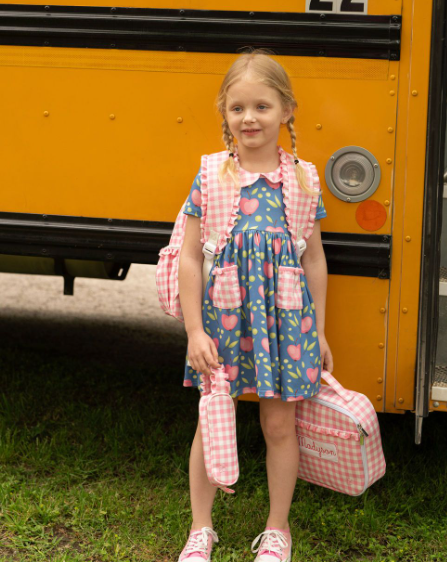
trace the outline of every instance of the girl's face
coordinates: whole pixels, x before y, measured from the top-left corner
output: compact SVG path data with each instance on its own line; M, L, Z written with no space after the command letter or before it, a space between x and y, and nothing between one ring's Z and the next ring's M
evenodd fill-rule
M247 77L234 83L227 91L226 108L226 119L232 134L237 140L240 148L254 149L259 148L276 150L281 123L286 123L293 113L293 107L283 108L279 93L274 89Z

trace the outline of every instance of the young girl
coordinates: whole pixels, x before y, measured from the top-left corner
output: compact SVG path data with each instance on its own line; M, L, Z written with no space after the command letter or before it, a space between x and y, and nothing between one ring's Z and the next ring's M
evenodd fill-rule
M218 178L231 177L236 191L240 190L239 210L229 239L221 254L216 254L202 300L202 269L203 259L200 224L201 210L201 171L196 175L184 212L188 215L179 264L179 292L188 340L188 351L183 385L205 388L198 383L223 361L231 386L231 392L236 409L239 394L258 393L260 408L260 420L267 447L267 468L270 510L265 529L252 543L252 552L258 553L255 562L290 562L292 544L288 516L298 473L299 453L294 421L296 401L311 397L319 392L321 369L333 370L332 355L324 334L327 267L321 241L319 219L327 216L322 200L311 191L296 153L293 111L297 105L288 75L280 64L262 51L256 50L238 57L225 76L218 95L217 106L223 117L223 139L228 152ZM205 469L200 428L198 424L190 455L190 489L193 520L188 540L178 562L210 562L213 543L219 540L212 523L211 512L217 488L209 483ZM300 188L308 196L314 195L315 201L308 221L316 220L301 261L289 233L283 194L283 184L287 155L277 144L281 126L286 126L290 134L295 172ZM214 268L230 267L236 265L242 305L228 310L213 303ZM281 308L276 287L279 266L301 267L302 307Z

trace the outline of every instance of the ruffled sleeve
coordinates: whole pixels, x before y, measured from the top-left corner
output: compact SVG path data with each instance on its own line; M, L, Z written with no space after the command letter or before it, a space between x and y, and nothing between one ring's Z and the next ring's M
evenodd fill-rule
M190 192L185 204L184 210L184 214L191 215L200 218L202 217L202 209L201 207L202 201L201 182L202 170L201 167L193 182L191 188Z
M318 199L317 209L316 213L315 220L318 220L327 217L327 213L323 203L322 196L320 192L319 201Z

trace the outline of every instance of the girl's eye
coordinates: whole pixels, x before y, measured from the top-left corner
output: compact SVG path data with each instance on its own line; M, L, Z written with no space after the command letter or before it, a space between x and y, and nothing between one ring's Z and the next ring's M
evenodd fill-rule
M258 107L262 109L267 109L267 106L263 105L259 105Z

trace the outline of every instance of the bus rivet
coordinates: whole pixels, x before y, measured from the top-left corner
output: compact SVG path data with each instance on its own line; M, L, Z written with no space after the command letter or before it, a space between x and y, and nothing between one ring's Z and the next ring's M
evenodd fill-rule
M417 96L418 95L418 91L417 90L413 90L412 93L413 96Z
M382 400L382 396L381 395L377 395L376 399L378 400L376 401L381 401Z
M392 90L389 92L391 96L394 96L395 95L395 91L393 90Z
M380 376L377 380L377 381L379 384L383 382L383 380Z
M346 200L347 202L351 202L351 198L349 197L347 197Z
M433 407L437 408L438 406L439 408L439 402L435 401L437 402L433 402Z
M406 236L405 239L408 243L409 242L411 241L411 236Z
M389 134L390 133L394 132L394 128L393 127L389 127L388 130Z
M384 347L384 343L380 342L382 343L379 343L379 348L383 349Z
M390 79L393 80L395 80L396 76L394 75L390 75Z
M398 401L398 402L402 404L404 401L404 399L403 398L399 398Z
M382 313L382 314L386 312L386 310L383 306L381 309L380 307L380 313Z
M43 114L46 118L47 117L49 116L49 111L44 111Z
M385 206L389 206L390 205L390 201L389 200L385 200L384 203Z
M391 158L387 158L386 161L387 164L391 164L392 163L392 159Z
M178 117L177 120L178 123L182 123L183 122L183 118L182 117Z
M320 130L322 127L322 125L320 124L316 124L316 129Z
M114 120L115 119L115 115L114 114L110 114L110 116L109 116L111 120Z
M405 315L408 311L408 308L404 307L402 310L402 311Z

